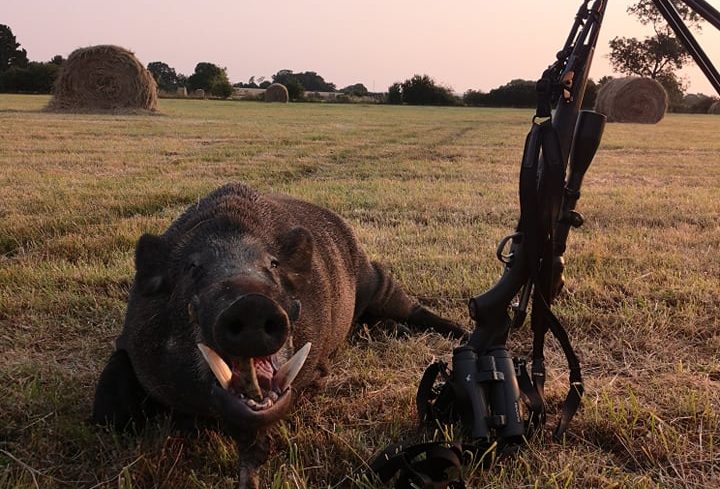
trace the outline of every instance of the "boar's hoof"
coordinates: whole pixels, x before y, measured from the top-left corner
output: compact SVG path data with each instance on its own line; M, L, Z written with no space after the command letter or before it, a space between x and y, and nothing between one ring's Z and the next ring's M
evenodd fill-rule
M259 481L258 477L254 468L249 467L245 466L240 466L239 472L238 489L259 489Z

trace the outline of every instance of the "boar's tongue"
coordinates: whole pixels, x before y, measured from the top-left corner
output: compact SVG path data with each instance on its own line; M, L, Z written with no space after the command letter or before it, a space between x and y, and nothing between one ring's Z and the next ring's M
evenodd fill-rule
M243 358L232 358L230 367L214 350L203 344L197 344L200 351L223 389L235 391L241 398L247 398L246 403L255 409L263 409L271 407L274 401L290 387L306 360L311 347L311 343L306 343L293 357L276 370L273 365L271 357Z

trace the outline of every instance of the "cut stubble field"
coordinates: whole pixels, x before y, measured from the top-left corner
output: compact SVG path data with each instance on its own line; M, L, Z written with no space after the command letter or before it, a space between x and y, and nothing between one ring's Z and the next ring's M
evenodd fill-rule
M532 112L525 110L443 108L162 100L158 116L60 115L40 112L47 97L2 95L0 103L0 488L120 487L125 488L234 487L235 449L230 439L206 429L191 440L173 431L166 420L158 420L140 436L115 435L88 424L95 383L121 327L133 270L134 245L143 232L160 233L187 206L221 184L241 180L261 190L286 193L335 210L350 222L370 256L387 264L405 287L436 311L470 328L465 301L493 284L502 270L493 253L498 240L513 230L518 213L517 181L520 155ZM567 255L567 288L555 310L566 325L584 366L587 394L563 444L543 433L515 457L496 460L487 470L466 467L471 487L720 488L720 116L670 115L657 125L608 124L602 146L587 176L579 207L587 224L571 235ZM260 475L272 488L378 487L364 478L365 461L391 442L445 436L417 430L413 396L423 368L435 357L449 359L453 343L432 333L404 339L365 327L338 354L324 388L301 398L295 411L275 432L273 454ZM556 413L567 389L566 366L560 348L550 340L548 351L550 410ZM513 333L510 346L516 354L528 354L531 336L527 327Z

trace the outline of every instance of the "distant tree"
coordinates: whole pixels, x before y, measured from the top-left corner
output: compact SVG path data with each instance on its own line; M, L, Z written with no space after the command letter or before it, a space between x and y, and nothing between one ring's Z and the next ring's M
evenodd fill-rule
M49 62L56 65L60 66L65 62L65 58L63 56L59 55L54 55Z
M597 96L598 90L598 86L592 79L588 78L583 99L582 108L587 109L591 109L594 107Z
M635 16L643 25L651 25L656 35L640 40L636 38L616 37L609 41L611 51L609 55L611 64L615 70L626 75L632 75L656 79L661 82L668 92L671 101L680 102L685 89L675 73L692 59L683 46L675 37L673 32L655 6L652 0L640 0L628 8L627 12ZM700 16L679 0L672 0L681 17L693 28L700 30Z
M665 89L666 93L668 94L669 108L671 112L682 110L683 101L687 88L687 86L675 73L669 72L658 75L656 79Z
M265 84L266 76L256 76L254 75L249 78L247 83L240 82L233 84L234 87L243 88L252 88L250 89L264 88L269 85L272 83L268 81L264 87L261 85Z
M284 84L287 89L289 98L292 102L293 101L303 100L305 90L298 80L294 78L288 78Z
M681 69L690 59L689 55L676 38L663 33L641 40L634 38L614 37L609 43L611 51L609 56L611 64L614 70L627 75L633 75L655 79L663 74L672 73L676 70Z
M290 80L297 80L297 76L293 72L292 70L286 69L281 69L276 74L272 75L272 83L278 83L282 84L286 86Z
M13 66L6 70L0 73L0 91L4 92L23 93L50 93L60 70L59 66L53 63L49 63L29 62L26 67Z
M526 107L531 108L536 107L537 99L536 82L529 80L515 79L502 86L492 89L488 94L478 90L468 90L463 95L463 101L466 105L473 106L504 107ZM583 101L583 108L593 107L597 92L597 86L592 79L588 79Z
M401 84L397 82L393 84L388 88L388 92L387 103L389 104L398 105L402 104L402 89Z
M483 106L487 105L487 94L486 94L479 90L475 90L469 89L463 95L463 104L470 106Z
M341 88L341 92L349 95L356 96L360 97L369 95L368 89L361 83L355 83L357 84L350 85L342 89Z
M211 85L210 90L210 94L217 97L225 99L231 96L233 92L233 88L227 78L224 80L218 79Z
M259 83L258 87L264 89L265 89L271 85L273 83L268 80L263 80L263 81Z
M653 0L640 0L627 8L627 12L635 16L644 25L652 25L656 33L660 31L668 33L671 31L660 11L656 8ZM700 21L701 19L700 15L690 8L684 2L677 0L671 0L680 15L687 24L692 28L701 29Z
M28 64L27 54L25 49L20 49L20 43L18 43L15 36L9 26L0 24L0 72L6 71L12 67L25 68Z
M689 94L684 96L678 111L690 113L696 113L707 114L710 108L718 99L699 93L695 94Z
M153 76L158 86L162 90L172 92L176 90L180 85L181 87L180 79L174 68L163 62L157 61L148 64L147 69Z
M598 80L597 85L598 90L606 83L615 78L607 75L602 77Z
M414 76L406 80L402 83L393 85L389 88L388 103L397 103L397 91L399 86L401 99L401 103L412 105L456 105L460 102L452 93L451 89L437 84L432 78L427 75L423 75L415 74Z
M502 86L492 89L489 93L485 94L481 92L469 91L465 93L463 98L466 104L471 105L475 105L497 107L535 107L537 98L536 87L536 82L531 80L515 79Z
M217 97L228 98L232 93L232 86L229 81L227 76L226 69L211 63L205 62L201 62L196 65L195 72L191 76L187 78L187 87L193 90L202 89Z
M285 69L279 71L274 75L272 77L273 83L281 83L287 87L290 80L294 80L302 87L304 91L332 92L336 91L336 86L334 83L326 82L323 77L312 71L308 71L299 73L295 73L291 70Z

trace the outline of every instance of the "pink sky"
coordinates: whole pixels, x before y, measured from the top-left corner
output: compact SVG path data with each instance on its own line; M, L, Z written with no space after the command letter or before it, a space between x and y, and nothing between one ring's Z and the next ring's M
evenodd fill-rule
M191 74L199 61L209 61L225 67L232 82L245 81L252 75L269 76L282 69L315 71L340 88L359 81L372 90L385 91L393 81L401 81L417 73L426 73L460 93L469 88L488 90L515 78L537 79L562 46L580 0L448 0L443 2L424 0L369 0L364 2L301 0L276 0L272 2L244 2L237 0L196 0L103 2L96 0L4 0L0 16L0 23L8 24L32 60L47 60L57 53L66 56L76 48L96 44L116 44L133 50L142 62L164 61L181 73ZM625 12L630 0L610 0L591 76L596 79L612 72L606 57L608 40L615 36L642 36L648 31ZM720 67L720 33L708 25L698 39L715 64ZM690 83L689 92L715 93L700 71L694 66L681 72ZM720 10L719 0L708 0Z

